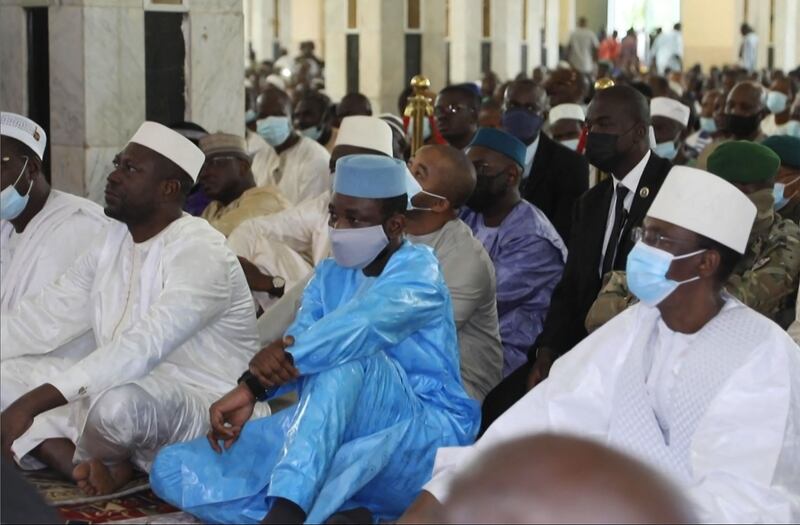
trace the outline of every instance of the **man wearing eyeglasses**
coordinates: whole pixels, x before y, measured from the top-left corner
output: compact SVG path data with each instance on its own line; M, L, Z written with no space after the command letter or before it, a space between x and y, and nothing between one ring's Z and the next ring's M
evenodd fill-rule
M542 87L527 79L511 82L505 94L502 128L525 144L526 148L523 170L522 194L525 199L544 212L564 241L568 242L572 221L574 205L578 198L589 189L589 177L588 162L584 156L556 142L545 133L541 132L548 107L546 92Z
M477 89L465 84L450 85L441 90L435 100L434 109L435 124L442 137L452 146L463 151L470 144L478 128L478 117L480 110L480 98Z
M796 471L800 453L796 430L800 425L800 349L780 327L723 291L731 271L745 252L757 208L737 187L710 173L687 167L673 167L649 210L626 262L629 284L640 302L609 322L556 362L548 379L524 397L495 422L474 446L439 451L431 480L406 517L407 522L425 523L447 498L458 475L474 467L493 446L518 438L545 432L565 433L595 439L645 462L677 483L689 498L701 523L743 522L796 523L800 517L800 483Z

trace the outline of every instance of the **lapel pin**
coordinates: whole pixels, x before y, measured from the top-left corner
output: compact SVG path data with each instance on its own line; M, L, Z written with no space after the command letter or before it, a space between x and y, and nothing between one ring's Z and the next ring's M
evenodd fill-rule
M649 188L648 187L644 187L640 189L639 196L642 198L646 198L649 196L650 192Z

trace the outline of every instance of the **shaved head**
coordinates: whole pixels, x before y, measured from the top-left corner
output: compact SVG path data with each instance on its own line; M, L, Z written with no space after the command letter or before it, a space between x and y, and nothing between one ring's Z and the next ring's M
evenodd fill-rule
M592 441L571 437L542 434L511 441L487 451L475 464L455 480L451 492L444 504L446 523L695 523L682 496L663 478L644 464Z
M476 176L474 167L464 152L449 145L431 145L420 148L415 154L415 159L422 161L427 167L431 182L430 191L447 198L454 210L464 206L476 187Z
M632 122L649 126L651 122L649 103L646 97L637 90L632 87L625 85L616 85L608 88L596 91L592 101L592 105L599 101L612 106L620 111L622 115L632 119Z

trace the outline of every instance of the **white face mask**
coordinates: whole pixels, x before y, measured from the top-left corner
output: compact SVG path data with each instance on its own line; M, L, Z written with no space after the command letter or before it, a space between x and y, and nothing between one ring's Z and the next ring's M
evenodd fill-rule
M766 98L766 105L770 112L774 114L780 113L785 110L787 105L788 99L787 95L781 92L775 91L769 91Z
M364 228L340 229L329 227L329 233L332 255L337 264L346 268L363 269L376 259L381 252L388 246L389 240L384 231L382 224Z
M577 139L572 139L561 141L560 143L564 146L574 151L577 151L577 148L579 143L579 139L575 138Z

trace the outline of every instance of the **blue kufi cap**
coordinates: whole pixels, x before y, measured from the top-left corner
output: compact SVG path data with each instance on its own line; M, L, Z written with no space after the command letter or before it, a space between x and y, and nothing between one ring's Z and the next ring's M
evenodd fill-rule
M334 192L345 195L361 198L381 199L397 197L405 194L410 198L419 190L414 188L413 178L410 174L405 163L397 159L381 155L359 154L342 157L336 163L336 169L334 177Z
M525 166L526 148L525 144L515 137L501 130L493 128L479 128L472 141L468 147L479 146L495 151L507 157L518 164L522 168Z

